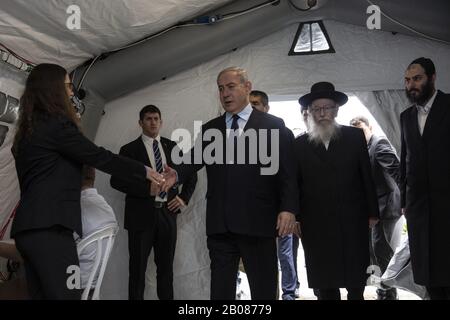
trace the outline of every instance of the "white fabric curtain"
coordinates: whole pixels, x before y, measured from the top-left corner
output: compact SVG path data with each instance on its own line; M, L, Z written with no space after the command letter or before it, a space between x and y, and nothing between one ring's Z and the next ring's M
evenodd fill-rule
M383 91L360 92L353 92L368 109L377 120L380 126L386 134L387 137L400 155L401 136L400 129L400 113L410 105L406 96L404 90L381 90Z
M4 127L8 127L8 131L6 132L5 139L0 147L0 229L2 229L6 224L20 197L19 185L16 172L14 159L11 150L15 133L15 125L2 122L0 122L0 125ZM12 221L8 225L4 239L9 239L9 237Z
M5 116L0 118L0 124L4 129L7 128L7 132L5 133L3 142L0 146L0 229L4 226L11 213L15 207L20 197L20 193L15 166L14 159L11 150L15 133L16 132L15 123L10 122L15 119L14 112L8 111L7 106L8 106L7 95L17 99L21 98L27 74L0 60L0 92L4 93L3 105L0 108L0 114ZM5 239L9 237L9 231L11 227L11 222L5 235Z

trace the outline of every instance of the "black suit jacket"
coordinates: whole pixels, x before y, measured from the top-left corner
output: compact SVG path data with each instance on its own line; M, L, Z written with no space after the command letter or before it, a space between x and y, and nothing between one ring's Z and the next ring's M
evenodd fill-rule
M368 143L368 149L371 165L372 175L374 179L377 194L380 213L380 219L396 219L401 216L400 201L400 191L398 186L400 173L400 163L397 155L394 149L387 139L388 138L372 135L372 136Z
M447 236L450 229L450 95L439 90L427 118L422 137L420 133L418 124L417 107L413 106L405 110L401 115L401 183L402 207L406 209L411 257L414 279L417 284L439 287L450 286L450 242Z
M187 177L204 166L206 166L208 182L207 191L207 206L206 231L208 235L217 234L228 232L252 236L271 237L276 236L276 224L278 213L282 211L288 211L297 215L298 209L297 187L295 177L295 164L292 147L293 137L289 132L281 119L268 114L253 110L244 129L244 133L251 129L267 129L268 143L265 144L269 151L278 152L270 142L270 134L275 128L279 132L279 169L275 175L261 175L260 169L268 166L261 163L251 164L197 163L180 165L175 167L180 181L184 181ZM226 142L226 128L225 114L206 123L202 128L202 135L210 129L216 130L220 135L222 141ZM197 140L196 147L204 150L211 142ZM194 162L195 146L188 157ZM248 144L246 150L247 159L250 152ZM227 154L223 143L223 155ZM261 135L263 131L259 131Z
M125 218L124 227L128 230L143 230L151 228L155 224L154 203L155 197L150 196L150 181L142 181L138 183L129 179L124 179L113 175L110 182L112 187L126 194L125 205ZM138 137L137 139L123 146L118 154L131 158L151 167L151 164L142 137ZM183 199L187 205L195 189L197 178L196 173L186 179L179 197ZM161 136L161 144L167 161L169 166L174 166L171 157L172 150L176 147L176 143ZM177 189L171 189L168 194L168 201L172 200L178 193ZM175 220L176 215L172 216Z
M19 232L32 229L46 228L56 225L61 225L77 232L80 236L82 235L80 202L81 184L81 170L83 164L89 165L107 173L116 175L138 182L145 183L146 179L145 167L140 163L114 154L96 145L86 138L78 129L73 122L61 117L53 117L35 116L35 124L31 137L23 138L19 143L15 159L21 194L21 198L12 227L11 233L12 237Z
M368 221L370 217L379 218L379 211L374 182L371 173L371 169L366 140L362 131L356 127L340 126L338 137L330 141L328 149L322 143L318 144L309 140L309 134L299 136L295 142L295 150L297 157L297 165L298 183L300 191L300 219L302 231L302 240L308 272L308 283L311 287L320 288L358 287L364 285L367 278L367 268L369 264L369 230Z

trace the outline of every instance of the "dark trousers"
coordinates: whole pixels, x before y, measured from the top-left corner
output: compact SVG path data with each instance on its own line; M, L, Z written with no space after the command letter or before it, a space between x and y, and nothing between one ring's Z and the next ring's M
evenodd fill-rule
M257 237L240 235L228 233L207 236L207 242L211 263L211 300L235 300L236 294L236 277L238 269L239 259L241 257L246 271L250 287L252 300L275 300L277 291L277 254L275 237Z
M427 287L427 290L430 297L430 300L450 300L450 287Z
M399 219L393 219L391 220L381 220L372 228L371 237L371 244L372 248L371 253L371 262L379 266L383 274L385 272L395 250L395 248L392 243L393 238L395 238L394 232L396 231L396 225Z
M328 288L326 289L314 289L314 292L319 300L341 300L341 298L339 288ZM359 287L357 288L346 288L347 292L348 292L347 296L347 300L364 300L364 291L365 287Z
M76 288L71 288L79 281L70 281L69 277L79 276L79 263L77 250L72 230L59 226L55 226L50 228L31 230L21 232L15 235L15 240L17 248L23 258L29 295L33 299L68 300L81 300L81 290ZM78 266L78 272L67 273L69 266Z
M153 247L154 251L154 260L157 268L156 272L157 282L157 295L160 300L173 300L173 265L176 242L176 217L172 214L168 213L166 206L159 208L155 208L156 220L155 224L151 229L143 230L128 230L129 248L129 300L143 300L144 296L145 282L145 275L147 267L148 258Z
M394 247L393 240L397 237L394 233L396 230L396 225L399 219L391 219L387 220L381 220L372 228L371 235L371 245L370 252L371 264L379 266L382 274L386 271L388 265L393 255L396 248ZM380 295L380 291L385 290L396 290L386 286L383 286L383 289L376 290Z
M290 234L283 237L278 238L278 256L280 264L281 270L282 297L283 300L295 300L295 291L298 287L297 265L296 258L297 260L298 241L298 237L292 234ZM297 240L297 246L295 247L294 240Z

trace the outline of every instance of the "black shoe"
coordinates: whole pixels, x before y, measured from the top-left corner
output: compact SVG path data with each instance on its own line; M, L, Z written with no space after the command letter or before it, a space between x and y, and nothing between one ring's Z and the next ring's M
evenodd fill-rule
M397 290L394 288L384 290L380 289L377 290L377 300L398 300L398 297Z

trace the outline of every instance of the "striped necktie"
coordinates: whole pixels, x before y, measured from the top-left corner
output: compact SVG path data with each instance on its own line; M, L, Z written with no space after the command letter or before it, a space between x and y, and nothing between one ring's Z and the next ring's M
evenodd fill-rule
M163 171L163 167L161 154L159 148L159 144L157 140L155 138L153 141L153 154L154 152L155 163L156 169L158 173L162 173ZM163 199L166 197L167 193L165 192L161 192L159 195L159 197Z

